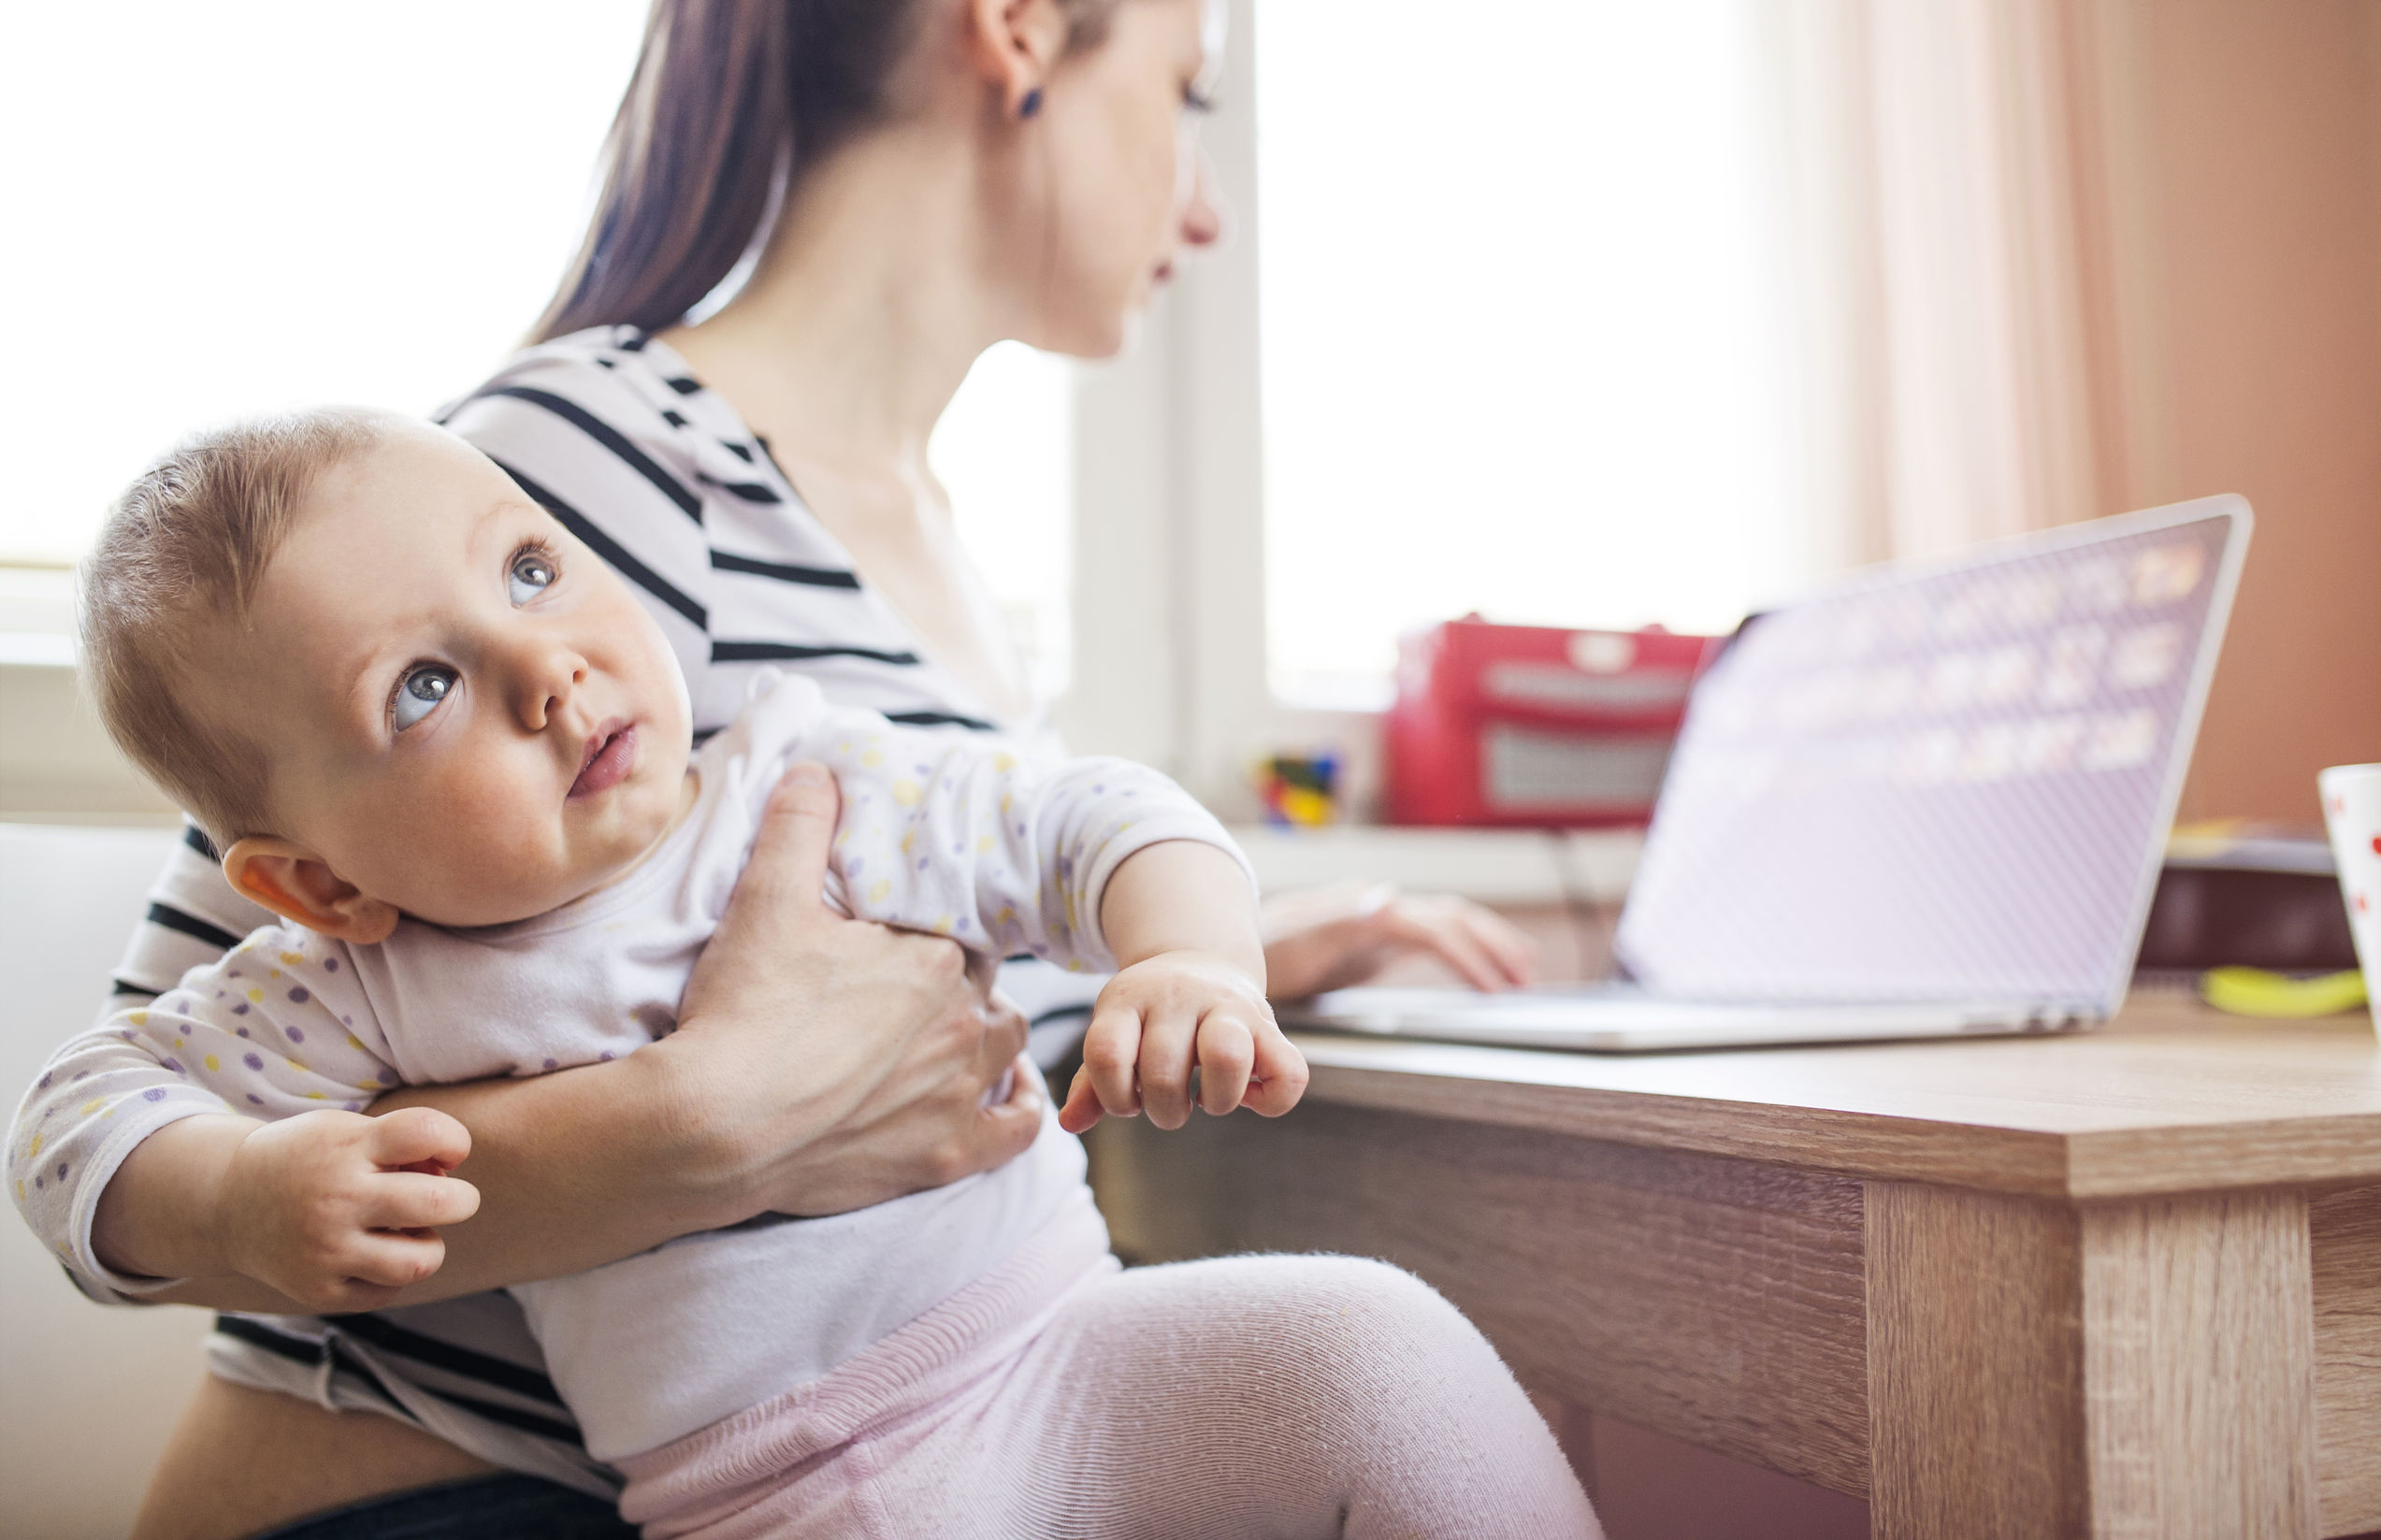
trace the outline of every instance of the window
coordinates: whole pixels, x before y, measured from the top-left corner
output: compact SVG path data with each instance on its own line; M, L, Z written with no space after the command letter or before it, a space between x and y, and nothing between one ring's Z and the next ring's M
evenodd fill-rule
M65 561L81 554L111 497L152 456L191 428L255 410L338 400L424 412L468 387L513 346L546 301L582 232L599 147L637 51L644 0L437 0L394 7L260 0L148 4L32 6L12 14L9 89L0 94L0 132L16 150L0 166L0 205L12 210L10 239L0 248L0 287L11 295L17 364L0 376L0 438L11 473L0 514L0 556Z
M1761 151L1753 19L1743 0L1670 0L1645 6L1549 4L1458 13L1409 0L1282 0L1255 7L1256 122L1268 665L1275 694L1292 704L1380 706L1399 631L1476 610L1504 621L1699 629L1729 626L1761 596L1791 580L1791 471L1782 419L1775 261Z
M1071 370L1065 360L1012 342L998 345L980 357L940 423L930 449L930 458L951 502L960 537L1003 610L1037 692L1046 699L1063 693L1071 678L1070 586L1072 410Z

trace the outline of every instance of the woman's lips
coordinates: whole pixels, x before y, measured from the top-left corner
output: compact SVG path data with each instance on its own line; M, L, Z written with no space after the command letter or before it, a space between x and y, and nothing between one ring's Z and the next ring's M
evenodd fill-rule
M568 795L573 799L599 794L624 781L634 770L636 748L635 727L630 723L607 723L590 737L584 764Z

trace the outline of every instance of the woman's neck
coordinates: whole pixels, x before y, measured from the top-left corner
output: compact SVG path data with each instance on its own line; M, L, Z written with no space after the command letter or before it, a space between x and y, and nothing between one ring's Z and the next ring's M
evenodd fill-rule
M665 336L708 382L726 393L764 434L799 432L801 457L853 482L925 482L927 441L977 355L1005 331L980 220L977 168L963 141L923 123L868 135L811 171L789 198L750 281L714 316Z

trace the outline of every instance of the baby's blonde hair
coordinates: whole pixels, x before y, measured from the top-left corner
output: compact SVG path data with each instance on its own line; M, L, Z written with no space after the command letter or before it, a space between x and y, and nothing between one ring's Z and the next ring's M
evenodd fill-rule
M209 721L191 708L187 687L207 623L240 622L311 488L325 471L379 443L397 418L364 409L322 408L248 420L188 437L142 474L114 503L80 574L79 628L83 678L108 730L120 748L199 823L219 846L244 836L267 832L268 765L260 748L223 723Z

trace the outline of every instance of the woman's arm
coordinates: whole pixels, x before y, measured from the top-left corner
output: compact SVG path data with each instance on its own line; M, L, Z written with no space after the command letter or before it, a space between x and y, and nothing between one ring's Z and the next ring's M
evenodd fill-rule
M388 1302L410 1304L585 1269L683 1235L770 1212L833 1214L942 1184L1005 1161L1032 1143L1041 1104L1026 1075L1007 1102L986 1108L981 1101L1023 1048L1024 1022L992 1001L954 943L840 919L818 901L838 803L832 780L815 765L796 768L771 800L751 862L690 983L677 1032L620 1060L526 1079L401 1090L374 1106L430 1105L460 1120L471 1133L471 1155L458 1173L480 1190L478 1216L445 1231L446 1260L436 1274ZM192 1278L161 1297L222 1308L287 1312L294 1304L245 1279ZM137 1217L137 1169L175 1152L153 1137L129 1157L99 1203L98 1233Z

